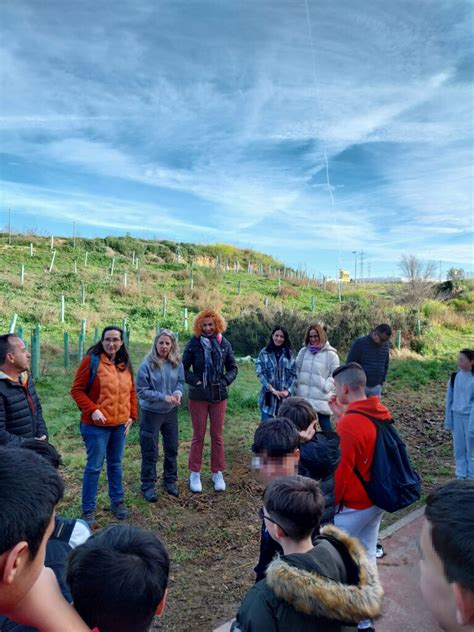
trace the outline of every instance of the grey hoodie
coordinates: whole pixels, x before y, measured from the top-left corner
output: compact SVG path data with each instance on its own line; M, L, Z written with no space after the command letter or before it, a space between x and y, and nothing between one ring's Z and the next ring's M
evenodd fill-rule
M184 370L182 362L175 368L170 362L166 361L161 368L153 368L150 364L149 359L145 358L138 370L135 384L140 407L148 411L160 413L166 413L173 409L173 405L165 401L165 396L174 394L179 392L182 396L184 389Z

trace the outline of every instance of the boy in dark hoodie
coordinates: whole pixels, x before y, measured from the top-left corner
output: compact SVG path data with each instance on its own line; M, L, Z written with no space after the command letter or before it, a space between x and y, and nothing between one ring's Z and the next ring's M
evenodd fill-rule
M375 567L368 563L363 547L356 541L332 526L325 526L313 545L312 537L313 531L318 528L324 505L324 500L318 484L314 480L300 476L275 478L264 491L262 515L269 533L282 547L284 555L275 559L267 569L266 578L258 583L248 592L241 605L232 628L233 632L238 632L290 630L294 632L302 632L310 629L316 632L340 632L351 629L361 618L378 616L381 611L383 591L378 579Z
M316 432L316 425L319 417L311 404L305 399L301 397L289 397L283 401L280 407L279 415L288 419L296 426L300 436L300 458L298 468L298 474L311 478L320 482L321 490L324 496L325 505L321 521L322 525L334 522L335 506L335 484L334 475L340 459L339 435L334 431Z

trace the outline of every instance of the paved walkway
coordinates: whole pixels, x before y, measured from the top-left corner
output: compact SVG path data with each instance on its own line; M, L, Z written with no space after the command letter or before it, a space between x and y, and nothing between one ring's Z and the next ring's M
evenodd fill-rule
M385 593L383 617L376 622L376 632L441 632L441 628L433 620L423 600L419 585L419 552L418 545L423 519L424 507L412 512L405 517L381 532L380 536L386 555L378 561L379 574ZM230 623L225 623L214 632L225 632L230 629Z
M376 622L376 632L382 632L438 632L442 630L432 618L423 600L419 584L419 561L420 557L418 545L423 519L424 507L413 512L382 532L380 539L386 554L384 558L378 560L380 578L385 591L384 608L383 617Z

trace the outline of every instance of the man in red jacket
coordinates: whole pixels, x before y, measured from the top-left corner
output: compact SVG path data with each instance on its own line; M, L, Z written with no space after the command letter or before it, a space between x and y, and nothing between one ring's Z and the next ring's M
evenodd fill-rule
M382 420L389 420L391 415L388 409L381 404L379 397L373 396L367 397L365 393L366 377L364 370L359 364L352 362L337 368L333 374L337 398L328 403L337 419L336 430L340 437L341 460L335 474L335 496L337 511L335 518L335 525L360 540L366 549L370 561L376 564L376 546L383 510L373 504L353 469L357 468L365 480L370 479L370 471L373 458L376 438L376 427L366 415ZM372 630L371 622L367 620L359 623L359 629Z

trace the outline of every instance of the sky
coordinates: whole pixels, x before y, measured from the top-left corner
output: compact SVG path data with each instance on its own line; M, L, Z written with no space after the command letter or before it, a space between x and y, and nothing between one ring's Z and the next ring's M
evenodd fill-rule
M414 254L424 261L435 262L443 274L452 266L473 270L473 6L471 0L143 0L1 0L0 9L0 222L5 227L9 212L13 231L35 230L42 234L71 235L73 223L78 236L130 235L202 243L226 243L260 250L313 274L336 275L338 268L373 276L400 275L397 265L402 254Z

